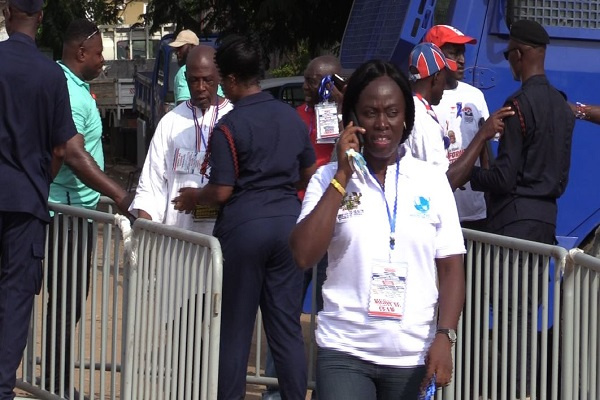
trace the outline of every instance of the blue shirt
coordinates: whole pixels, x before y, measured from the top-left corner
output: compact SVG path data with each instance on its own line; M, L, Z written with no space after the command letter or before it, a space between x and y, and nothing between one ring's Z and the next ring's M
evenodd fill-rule
M234 104L234 109L222 118L210 138L210 184L234 186L232 197L222 207L215 225L215 236L221 235L249 220L281 216L299 216L301 206L294 183L300 180L300 170L309 167L315 163L316 158L308 133L308 128L292 107L275 99L270 93L261 92L243 98ZM233 143L234 151L229 143Z
M72 119L66 80L61 68L54 62L39 52L32 38L20 33L13 33L8 40L0 43L0 114L0 189L0 211L28 213L44 221L49 221L47 201L51 176L51 162L53 148L66 142L77 133Z
M68 88L73 120L77 130L84 138L84 147L98 165L100 169L104 170L104 157L102 145L102 121L95 101L90 92L90 85L78 77L63 63L59 62L67 80ZM86 186L67 165L63 165L51 185L49 202L79 206L90 209L95 209L100 197L100 193Z

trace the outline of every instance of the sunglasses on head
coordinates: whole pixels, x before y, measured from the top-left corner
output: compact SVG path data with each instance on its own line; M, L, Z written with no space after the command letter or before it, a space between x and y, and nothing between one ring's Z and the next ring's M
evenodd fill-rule
M99 30L97 29L90 34L80 43L79 47L83 47L83 45L84 43L95 35L99 33Z

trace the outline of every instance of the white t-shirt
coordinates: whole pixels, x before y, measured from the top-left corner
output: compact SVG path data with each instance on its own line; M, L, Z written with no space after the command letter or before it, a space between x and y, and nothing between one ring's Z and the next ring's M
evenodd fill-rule
M475 136L479 129L481 119L486 119L490 116L483 93L478 89L463 82L458 82L456 89L445 90L440 104L433 107L441 125L446 128L446 135L451 139L447 154L450 164L460 157ZM466 183L465 190L457 189L454 193L461 222L462 221L472 221L486 218L486 206L483 192L476 192L471 189L470 183ZM478 160L476 165L480 165Z
M346 188L346 196L339 210L332 239L328 249L329 264L323 290L324 308L318 315L317 342L319 346L344 352L376 364L400 367L422 365L428 348L435 335L438 295L435 259L466 252L455 204L447 179L443 171L400 150L397 201L395 248L390 250L390 224L382 189L372 176L368 176L363 184L354 174ZM382 259L405 265L407 269L404 314L402 320L368 316L368 309L373 259ZM330 163L318 169L308 185L299 221L312 211L329 185L337 169L337 163ZM385 182L385 198L392 214L396 195L396 164L388 166Z
M449 164L446 150L444 144L444 131L441 125L429 114L425 105L417 96L413 96L415 107L415 117L414 126L411 133L407 139L403 144L404 147L409 149L413 157L438 165L446 173Z
M196 120L201 130L202 137L197 137L192 107L189 101L180 104L162 118L157 127L151 142L140 177L135 197L130 207L130 212L137 216L137 210L144 210L151 216L153 221L159 222L201 233L212 235L215 219L194 220L191 214L180 213L174 209L171 200L179 195L179 189L183 187L202 187L208 183L208 178L201 176L199 172L193 173L178 172L176 165L177 158L181 160L183 152L191 152L199 150L199 161L203 161L210 133L218 120L234 107L226 98L218 107L212 106L203 114L199 108L195 108L196 114Z

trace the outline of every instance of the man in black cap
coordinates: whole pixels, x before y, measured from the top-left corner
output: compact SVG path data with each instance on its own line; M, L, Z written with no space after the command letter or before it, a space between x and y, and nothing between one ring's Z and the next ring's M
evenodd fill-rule
M512 24L508 46L504 53L515 79L522 82L521 88L507 99L505 103L513 108L515 115L506 117L504 130L499 142L498 155L494 164L487 170L476 167L471 172L471 184L473 189L489 193L488 212L488 228L492 233L554 245L556 243L555 232L557 212L557 200L566 189L570 167L571 143L575 117L563 95L548 82L544 67L546 48L550 41L547 31L535 21L521 20ZM528 327L531 323L532 309L532 299L528 298ZM520 329L522 318L519 299L517 313L517 329ZM528 293L531 293L532 285L531 269L529 268ZM530 370L530 347L527 351L527 370ZM512 311L509 306L508 320L510 324ZM517 349L517 362L519 362L520 349Z
M489 227L493 233L551 244L556 244L555 231L557 208L556 200L566 189L570 164L571 140L575 118L563 95L551 85L545 75L544 65L546 48L550 39L544 28L536 22L522 19L512 24L508 46L504 53L515 79L522 82L521 88L507 99L505 104L513 107L516 115L506 118L504 133L501 137L496 162L489 170L474 168L471 177L472 188L490 193L489 216Z
M67 141L71 140L77 133L72 118L65 76L58 65L39 52L35 44L35 35L42 19L43 0L9 0L3 11L9 39L0 43L0 189L0 277L0 400L13 400L17 370L26 344L29 322L34 299L42 285L42 260L44 256L45 230L49 217L47 201L50 182L62 162Z

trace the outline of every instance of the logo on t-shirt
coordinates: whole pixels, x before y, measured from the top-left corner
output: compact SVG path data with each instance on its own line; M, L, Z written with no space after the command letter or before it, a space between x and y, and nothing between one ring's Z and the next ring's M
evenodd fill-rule
M354 216L358 216L363 214L364 210L360 207L361 201L362 193L358 192L353 192L349 193L346 193L340 206L337 217L338 222L342 222Z
M472 123L474 120L473 112L471 108L469 106L465 106L463 109L463 114L465 122L470 123Z
M420 196L415 198L414 205L415 209L421 213L422 214L427 214L430 208L430 200L427 198Z

